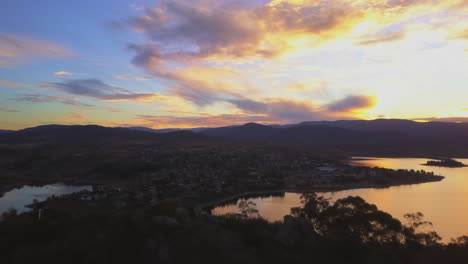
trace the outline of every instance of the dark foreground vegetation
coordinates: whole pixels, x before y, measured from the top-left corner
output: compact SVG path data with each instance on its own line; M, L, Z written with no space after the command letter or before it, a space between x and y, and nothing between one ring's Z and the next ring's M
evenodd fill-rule
M3 214L0 224L0 255L3 263L212 263L406 263L465 263L468 258L468 237L462 237L447 244L441 244L439 236L425 227L430 224L423 220L422 213L408 214L405 224L358 197L349 197L332 202L314 194L304 194L301 207L293 208L290 215L286 216L282 222L270 223L257 216L257 211L251 202L240 203L241 213L236 215L213 216L179 202L168 202L152 206L114 208L110 206L94 206L88 202L57 198L49 200L41 210L41 218L37 208L31 212L18 215L12 211Z

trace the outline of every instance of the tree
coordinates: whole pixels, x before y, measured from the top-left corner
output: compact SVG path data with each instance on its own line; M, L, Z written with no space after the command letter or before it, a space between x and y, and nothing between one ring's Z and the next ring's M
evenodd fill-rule
M468 247L468 236L464 235L466 236L461 236L457 238L456 239L452 238L450 243L451 245L455 245L464 247Z
M438 245L441 239L438 233L434 231L424 232L423 228L432 228L432 223L424 220L424 215L420 212L415 213L409 213L404 215L407 222L405 226L405 232L407 236L407 243L413 243L421 245L429 246L433 246Z
M238 208L242 217L247 218L255 217L259 217L259 213L255 203L254 202L250 200L245 200L243 198L240 202L239 201Z
M291 208L291 214L296 217L304 217L308 219L312 224L315 231L317 232L321 229L322 221L323 221L322 216L323 212L330 207L330 200L325 198L322 196L318 196L314 193L303 193L301 196L301 201L302 207L297 207Z

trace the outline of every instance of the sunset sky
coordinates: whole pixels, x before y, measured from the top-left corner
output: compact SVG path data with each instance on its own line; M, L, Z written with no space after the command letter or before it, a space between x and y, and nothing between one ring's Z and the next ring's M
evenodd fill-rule
M108 126L145 126L154 128L223 126L251 122L284 124L312 120L399 118L418 120L468 121L468 0L243 0L163 0L159 1L123 0L40 0L2 0L0 4L0 129L16 129L52 123L69 124L98 124Z

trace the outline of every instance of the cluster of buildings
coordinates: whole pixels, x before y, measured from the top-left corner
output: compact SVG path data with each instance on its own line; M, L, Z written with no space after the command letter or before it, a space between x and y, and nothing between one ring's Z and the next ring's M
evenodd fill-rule
M275 191L291 189L305 190L319 188L348 188L367 186L371 184L386 185L412 183L430 180L435 175L422 171L392 170L388 169L350 166L338 159L322 158L304 153L276 152L258 150L234 149L218 150L198 148L194 149L144 151L141 156L138 169L131 176L124 178L118 183L106 184L98 186L91 192L81 192L70 198L89 201L109 201L118 206L124 206L130 203L156 204L162 200L183 199L198 202L203 202L241 193L257 191Z

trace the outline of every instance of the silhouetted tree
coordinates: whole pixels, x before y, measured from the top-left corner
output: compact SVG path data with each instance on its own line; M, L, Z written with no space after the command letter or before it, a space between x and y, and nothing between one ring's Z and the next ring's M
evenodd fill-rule
M258 208L257 210L256 205L253 201L249 200L244 200L244 199L239 202L238 207L240 214L245 218L258 217L259 215Z

